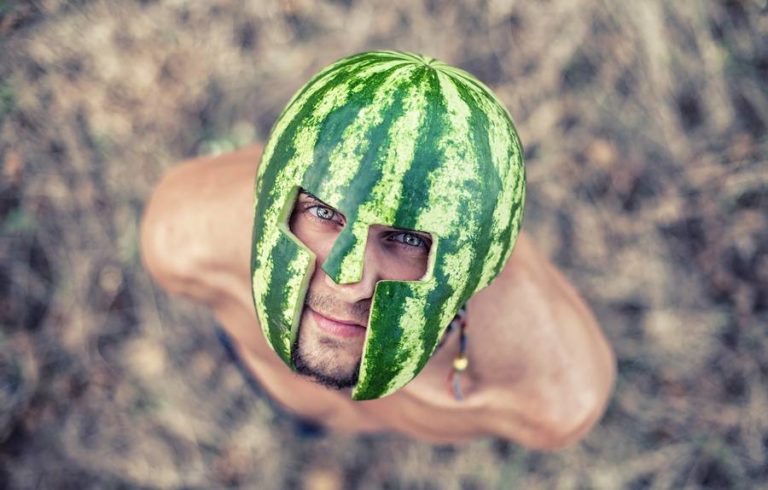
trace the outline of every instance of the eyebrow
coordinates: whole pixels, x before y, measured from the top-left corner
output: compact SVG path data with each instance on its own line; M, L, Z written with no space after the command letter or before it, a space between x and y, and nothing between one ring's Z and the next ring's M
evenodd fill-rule
M299 194L301 194L320 202L323 203L323 201L313 194L303 189L300 189Z
M340 214L344 216L339 210L332 206L326 203L313 194L307 191L300 187L299 195L303 195L320 204L331 209Z

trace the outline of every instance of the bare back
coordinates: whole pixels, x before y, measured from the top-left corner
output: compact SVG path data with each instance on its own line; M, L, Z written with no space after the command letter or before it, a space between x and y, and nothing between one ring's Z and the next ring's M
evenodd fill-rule
M239 354L266 391L287 409L336 429L354 432L394 430L425 440L444 442L461 441L484 435L497 435L536 448L558 448L580 439L601 416L614 381L615 371L613 355L587 306L568 282L523 233L500 277L469 300L467 323L469 367L463 378L466 397L461 402L453 398L445 382L458 348L456 336L449 336L418 376L404 388L390 396L377 400L354 402L345 391L330 390L292 372L272 351L262 335L251 299L249 265L253 203L253 185L261 151L256 147L219 157L197 159L174 168L158 186L145 211L141 235L144 263L159 284L170 291L208 305L238 346Z

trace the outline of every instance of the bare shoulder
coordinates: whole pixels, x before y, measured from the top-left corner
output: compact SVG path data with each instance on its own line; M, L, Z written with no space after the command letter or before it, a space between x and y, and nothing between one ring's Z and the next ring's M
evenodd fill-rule
M491 414L488 430L518 440L531 447L556 448L570 444L581 438L601 416L611 392L615 375L615 363L612 351L590 309L567 278L553 265L526 234L522 234L505 268L493 283L473 297L469 302L468 332L470 340L470 357L475 365L480 397L484 397Z
M243 276L246 281L248 268L253 185L261 153L261 147L253 147L222 156L198 158L175 166L160 181L146 205L141 224L141 242L142 256L146 267L158 283L172 293L184 295L210 304L234 276Z

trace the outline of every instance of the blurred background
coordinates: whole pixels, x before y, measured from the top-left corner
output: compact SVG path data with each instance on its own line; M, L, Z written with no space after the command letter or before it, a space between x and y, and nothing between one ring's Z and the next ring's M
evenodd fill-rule
M386 488L390 489L605 488L766 488L768 484L768 107L768 8L765 0L608 2L603 0L322 1L234 1L0 0L0 488ZM396 435L299 439L246 385L215 339L209 312L159 291L142 268L136 232L145 201L164 172L186 158L236 149L264 139L285 102L317 69L343 56L374 48L412 50L465 68L494 88L515 119L526 150L529 194L524 227L574 282L594 309L619 358L619 380L605 418L580 445L554 454L527 451L511 443L488 438L463 446L422 444Z

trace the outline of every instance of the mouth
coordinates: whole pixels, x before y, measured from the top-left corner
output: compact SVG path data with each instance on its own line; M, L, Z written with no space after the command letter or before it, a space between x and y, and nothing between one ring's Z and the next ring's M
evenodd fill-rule
M365 326L353 321L341 320L326 316L308 307L309 312L314 321L320 329L327 333L331 334L338 337L349 338L361 337L365 335L366 330Z

